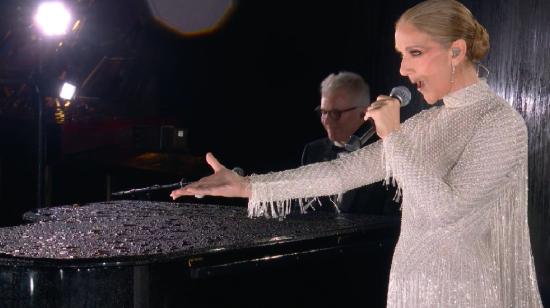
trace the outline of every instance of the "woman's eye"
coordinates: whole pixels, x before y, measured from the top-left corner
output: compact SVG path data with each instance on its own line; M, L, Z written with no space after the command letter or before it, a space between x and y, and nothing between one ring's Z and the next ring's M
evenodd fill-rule
M417 50L413 50L411 51L410 52L411 56L416 57L416 56L420 56L422 53L421 51Z

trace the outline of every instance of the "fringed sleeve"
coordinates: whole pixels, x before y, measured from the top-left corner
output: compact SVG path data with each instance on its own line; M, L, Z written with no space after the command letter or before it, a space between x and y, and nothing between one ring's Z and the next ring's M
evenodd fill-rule
M384 175L384 166L382 161L381 142L379 141L343 157L331 161L307 165L296 169L259 175L251 175L250 179L252 195L248 204L248 216L253 217L261 216L275 218L282 218L289 214L294 200L298 200L302 212L305 211L305 198L337 194L354 188L382 180Z
M528 222L527 197L527 167L525 163L515 176L515 183L505 191L498 201L491 223L492 229L491 240L494 244L492 253L495 255L496 265L500 270L501 287L501 297L504 303L504 307L510 308L515 307L542 307L531 250ZM527 151L523 159L527 160Z

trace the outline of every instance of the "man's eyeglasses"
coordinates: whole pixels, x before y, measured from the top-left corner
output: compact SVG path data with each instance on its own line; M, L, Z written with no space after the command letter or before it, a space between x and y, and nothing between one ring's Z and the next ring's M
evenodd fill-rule
M359 106L356 106L341 110L336 109L330 110L326 110L321 108L321 106L317 106L314 110L320 117L325 116L327 116L336 121L340 119L343 113L351 111L355 109L359 108Z

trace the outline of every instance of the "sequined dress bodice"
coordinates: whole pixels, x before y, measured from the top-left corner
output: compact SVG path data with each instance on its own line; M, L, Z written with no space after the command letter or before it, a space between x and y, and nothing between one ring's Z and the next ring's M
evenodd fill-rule
M542 307L536 281L530 246L527 219L527 129L521 116L503 100L494 94L484 80L444 97L444 105L424 111L404 122L399 130L389 135L385 139L337 160L305 166L294 170L250 176L252 195L249 201L249 216L283 217L291 211L292 200L323 195L331 195L383 179L395 181L402 193L402 221L400 237L393 256L388 295L388 307Z

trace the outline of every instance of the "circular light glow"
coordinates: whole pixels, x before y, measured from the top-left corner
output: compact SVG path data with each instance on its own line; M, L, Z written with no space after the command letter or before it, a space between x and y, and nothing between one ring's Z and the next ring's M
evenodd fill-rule
M69 28L69 25L71 21L71 14L64 5L60 2L46 2L39 5L37 13L35 17L35 21L43 33L48 36L57 36L66 34Z
M221 27L236 8L236 1L232 0L180 0L176 1L172 0L147 0L152 16L161 24L179 34L190 36L206 34L213 32Z

